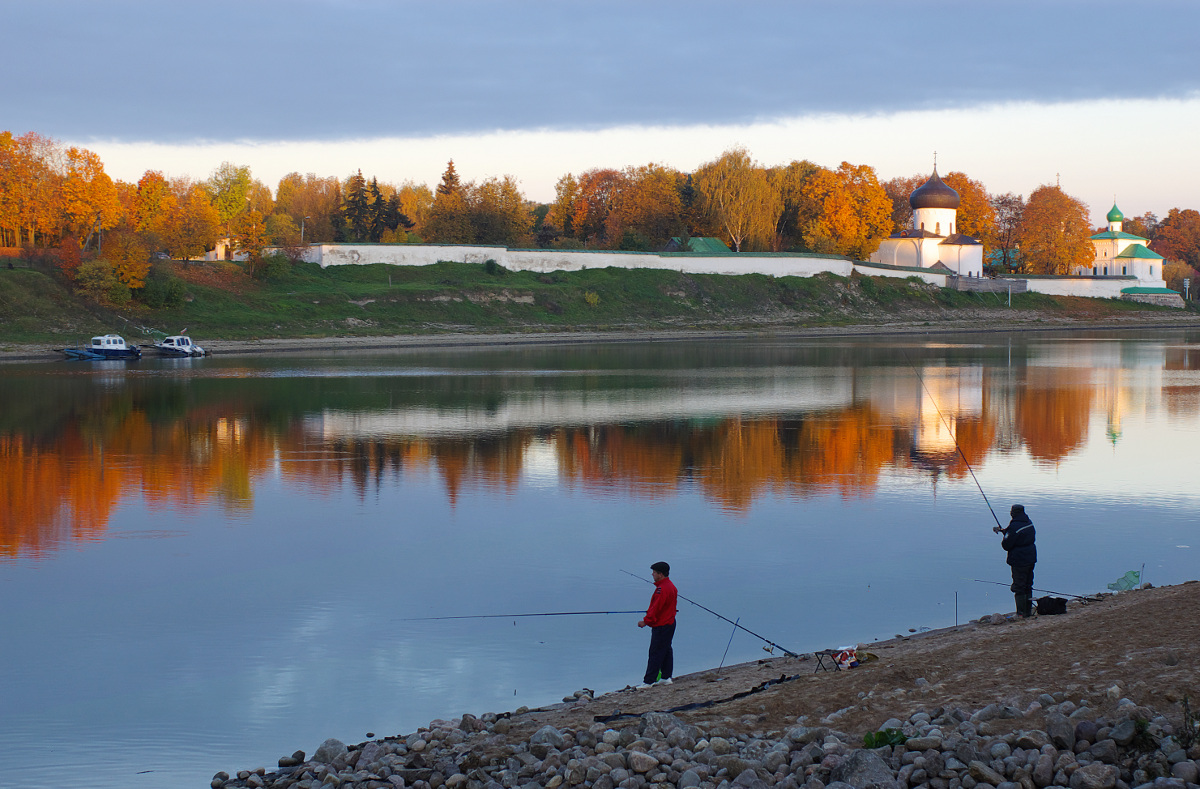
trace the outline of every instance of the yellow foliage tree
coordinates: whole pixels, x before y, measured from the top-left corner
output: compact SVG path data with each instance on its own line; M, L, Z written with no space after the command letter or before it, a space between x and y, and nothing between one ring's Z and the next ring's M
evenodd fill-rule
M103 244L103 257L111 266L116 276L127 288L138 289L143 287L151 265L149 251L136 234L125 230L119 230L114 232L105 234Z
M774 234L775 222L780 209L778 192L773 188L767 171L754 162L745 148L736 147L726 151L716 160L703 164L693 176L694 185L702 202L703 210L721 226L729 238L734 251L742 251L743 244L752 238L768 243Z
M162 236L166 247L174 258L186 261L200 256L214 245L221 228L221 220L203 188L193 184L174 207L163 224Z
M647 249L657 249L684 231L678 185L679 174L675 171L658 164L653 163L640 167L629 167L624 171L628 186L615 196L611 210L606 220L606 236L619 245L628 231L634 233L644 240Z

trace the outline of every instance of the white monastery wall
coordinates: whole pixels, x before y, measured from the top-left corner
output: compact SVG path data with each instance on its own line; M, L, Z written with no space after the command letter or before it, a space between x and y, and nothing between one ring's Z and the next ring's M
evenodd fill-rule
M1065 277L1043 278L1032 277L1027 279L1028 291L1059 296L1079 296L1095 298L1120 298L1122 289L1138 285L1134 277L1125 277L1102 279L1089 276L1073 277Z
M639 253L633 252L523 249L510 249L498 246L323 244L307 247L304 258L321 266L385 264L413 266L433 265L441 260L481 264L490 259L509 270L548 273L556 271L577 271L589 268L662 269L686 273L736 275L754 273L776 276L813 276L826 271L848 277L856 264L848 259L779 254L775 255L710 255Z

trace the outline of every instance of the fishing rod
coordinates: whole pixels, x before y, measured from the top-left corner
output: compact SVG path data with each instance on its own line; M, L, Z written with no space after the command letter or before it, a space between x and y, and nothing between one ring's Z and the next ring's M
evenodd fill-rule
M1071 594L1042 589L1035 588L1031 591L1041 592L1058 596L1070 597L1082 600L1092 600L1093 598L1089 596ZM1004 586L1011 586L1007 583L978 579L964 579L982 583Z
M926 385L920 372L912 362L906 351L902 348L902 352L906 361L914 372L922 388L929 397L940 419L950 435L958 452L983 498L996 523L995 531L999 532L1004 528L996 514L966 456L957 440L955 433L940 410L934 397Z
M732 624L735 628L740 629L757 638L763 641L771 647L780 649L786 655L790 657L799 657L799 655L739 624L740 617L738 621L731 620L724 616L682 595L676 595L681 599L694 605L728 623ZM653 581L622 569L621 572L648 583L653 583Z
M643 613L640 609L631 611L585 611L563 612L549 612L479 615L436 616L436 617L405 618L398 621L432 621L491 618L506 618L569 616L593 615L630 614Z

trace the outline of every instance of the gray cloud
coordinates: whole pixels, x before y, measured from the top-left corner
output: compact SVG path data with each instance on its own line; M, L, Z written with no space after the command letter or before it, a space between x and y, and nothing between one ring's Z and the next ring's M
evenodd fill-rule
M968 106L998 102L1187 96L1200 91L1200 49L1192 44L1200 7L1188 0L1137 5L1072 2L852 2L842 3L606 2L347 2L343 1L162 3L127 0L51 2L8 7L6 45L0 49L0 68L8 76L0 100L0 126L17 132L34 130L57 137L163 141L257 139L324 139L441 134L528 128L583 129L629 124L654 125L742 122L815 113L871 113Z

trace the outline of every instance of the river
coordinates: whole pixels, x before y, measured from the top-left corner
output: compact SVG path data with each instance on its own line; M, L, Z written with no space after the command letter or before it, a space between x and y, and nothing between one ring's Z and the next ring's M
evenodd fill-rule
M1200 332L1148 331L1119 333L976 334L915 338L737 340L165 360L5 364L0 377L0 784L19 789L54 787L85 777L92 787L205 786L216 771L273 766L278 758L335 736L348 742L413 731L431 720L552 703L585 686L602 693L640 681L648 638L633 614L515 617L527 613L638 610L649 600L649 564L666 559L680 593L792 651L808 651L950 625L1014 607L991 510L1004 522L1011 503L1023 503L1038 528L1037 588L1068 594L1096 592L1131 569L1156 586L1196 577L1196 458L1200 426ZM766 643L685 602L675 642L677 674L761 657Z

